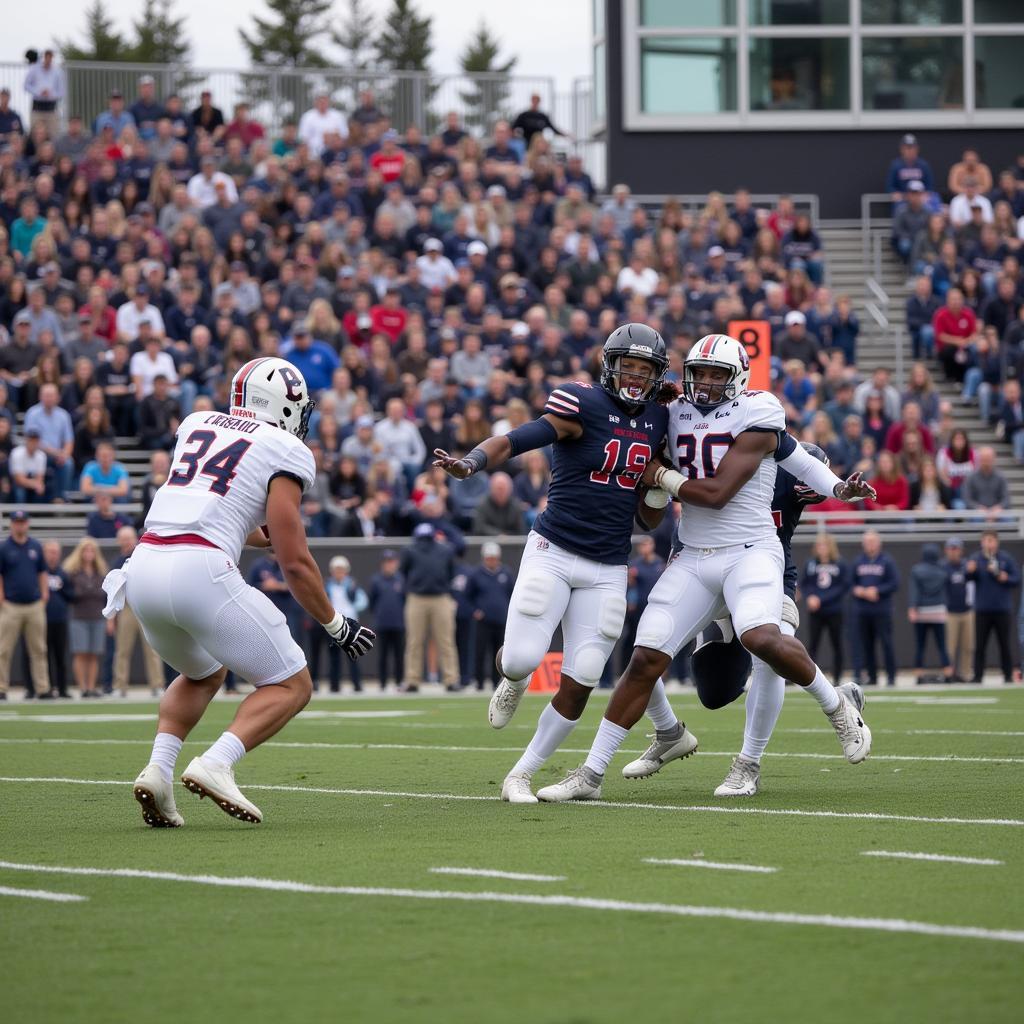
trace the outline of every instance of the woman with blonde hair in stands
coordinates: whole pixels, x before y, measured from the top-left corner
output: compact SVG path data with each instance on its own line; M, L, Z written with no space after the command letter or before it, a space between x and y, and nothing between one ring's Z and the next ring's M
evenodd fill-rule
M727 206L721 192L712 191L708 194L706 203L700 215L700 220L706 227L714 241L719 240L726 225L730 219Z
M908 384L901 397L901 402L904 406L909 401L916 402L920 406L922 422L931 429L939 421L940 407L939 395L935 387L931 373L925 363L920 361L912 364L908 378Z
M162 163L155 166L150 180L150 186L147 200L154 210L158 214L163 207L172 201L172 198L175 182L167 164Z
M311 303L307 312L306 323L314 339L323 341L330 345L336 351L340 351L345 341L345 335L340 322L335 315L329 302L323 298L316 298Z
M124 237L127 226L125 208L118 200L112 199L105 204L103 208L107 216L110 237L120 240Z
M105 651L107 628L101 613L107 599L101 586L109 568L94 538L84 536L62 565L70 580L72 594L71 603L70 644L74 677L83 698L100 696L96 687L100 658Z

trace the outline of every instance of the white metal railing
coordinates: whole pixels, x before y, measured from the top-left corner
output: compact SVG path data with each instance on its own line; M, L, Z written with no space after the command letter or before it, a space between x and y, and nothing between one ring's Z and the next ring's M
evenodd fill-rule
M891 219L887 218L872 219L873 207L884 206L891 208L893 201L889 193L866 193L861 195L861 236L864 267L872 266L875 278L880 278L882 273L881 247L883 243L883 236L878 229L891 230Z
M884 539L921 541L931 540L939 542L952 535L976 540L984 530L995 530L1006 539L1024 539L1024 512L1007 510L994 517L985 509L971 509L928 512L918 510L898 511L868 511L852 507L843 510L820 512L812 506L805 511L795 535L802 538L815 533L828 533L845 536L862 534L867 529L877 530Z

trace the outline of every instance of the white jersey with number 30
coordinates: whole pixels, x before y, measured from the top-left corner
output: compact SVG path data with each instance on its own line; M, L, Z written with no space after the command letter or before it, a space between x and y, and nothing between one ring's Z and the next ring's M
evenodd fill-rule
M669 406L670 422L669 444L676 468L688 479L703 479L713 476L719 464L740 434L749 431L780 432L785 429L785 413L778 399L769 392L745 391L734 400L704 410L679 398ZM771 509L777 467L773 455L767 455L755 472L723 509L717 510L683 503L678 538L688 547L714 548L740 543L748 543L773 537L775 530Z
M236 562L249 533L266 523L266 504L269 484L276 475L296 477L305 492L317 476L313 454L300 439L278 427L250 418L237 408L229 415L211 412L193 413L180 423L169 478L157 492L144 524L147 532L161 536L196 534L219 548Z

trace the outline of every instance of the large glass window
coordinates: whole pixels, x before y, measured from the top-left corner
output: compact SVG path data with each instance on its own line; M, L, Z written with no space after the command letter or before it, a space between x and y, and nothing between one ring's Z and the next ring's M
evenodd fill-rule
M897 25L935 25L962 22L962 0L862 0L861 20L864 25L892 24Z
M1019 0L974 0L974 19L976 23L982 24L1005 23L1018 23L1024 21L1024 4Z
M849 0L750 0L749 9L749 20L751 25L818 25L845 24L849 22Z
M762 111L837 110L849 109L849 38L802 39L761 38L750 41L750 109Z
M728 37L659 37L643 39L641 45L641 109L648 114L709 114L737 110L736 81L736 40Z
M862 81L864 110L954 110L963 108L963 40L958 37L911 37L865 37L862 41Z
M707 28L732 26L736 24L736 8L737 0L640 0L640 25L647 27L668 27Z
M975 41L975 102L978 109L1024 109L1024 35L1006 36L976 36Z

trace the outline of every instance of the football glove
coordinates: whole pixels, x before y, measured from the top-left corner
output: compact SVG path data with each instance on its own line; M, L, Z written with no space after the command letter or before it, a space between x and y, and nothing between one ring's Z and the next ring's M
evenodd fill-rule
M359 624L355 619L349 618L336 614L333 620L323 626L334 644L340 648L354 661L368 652L372 649L376 636L373 630Z

